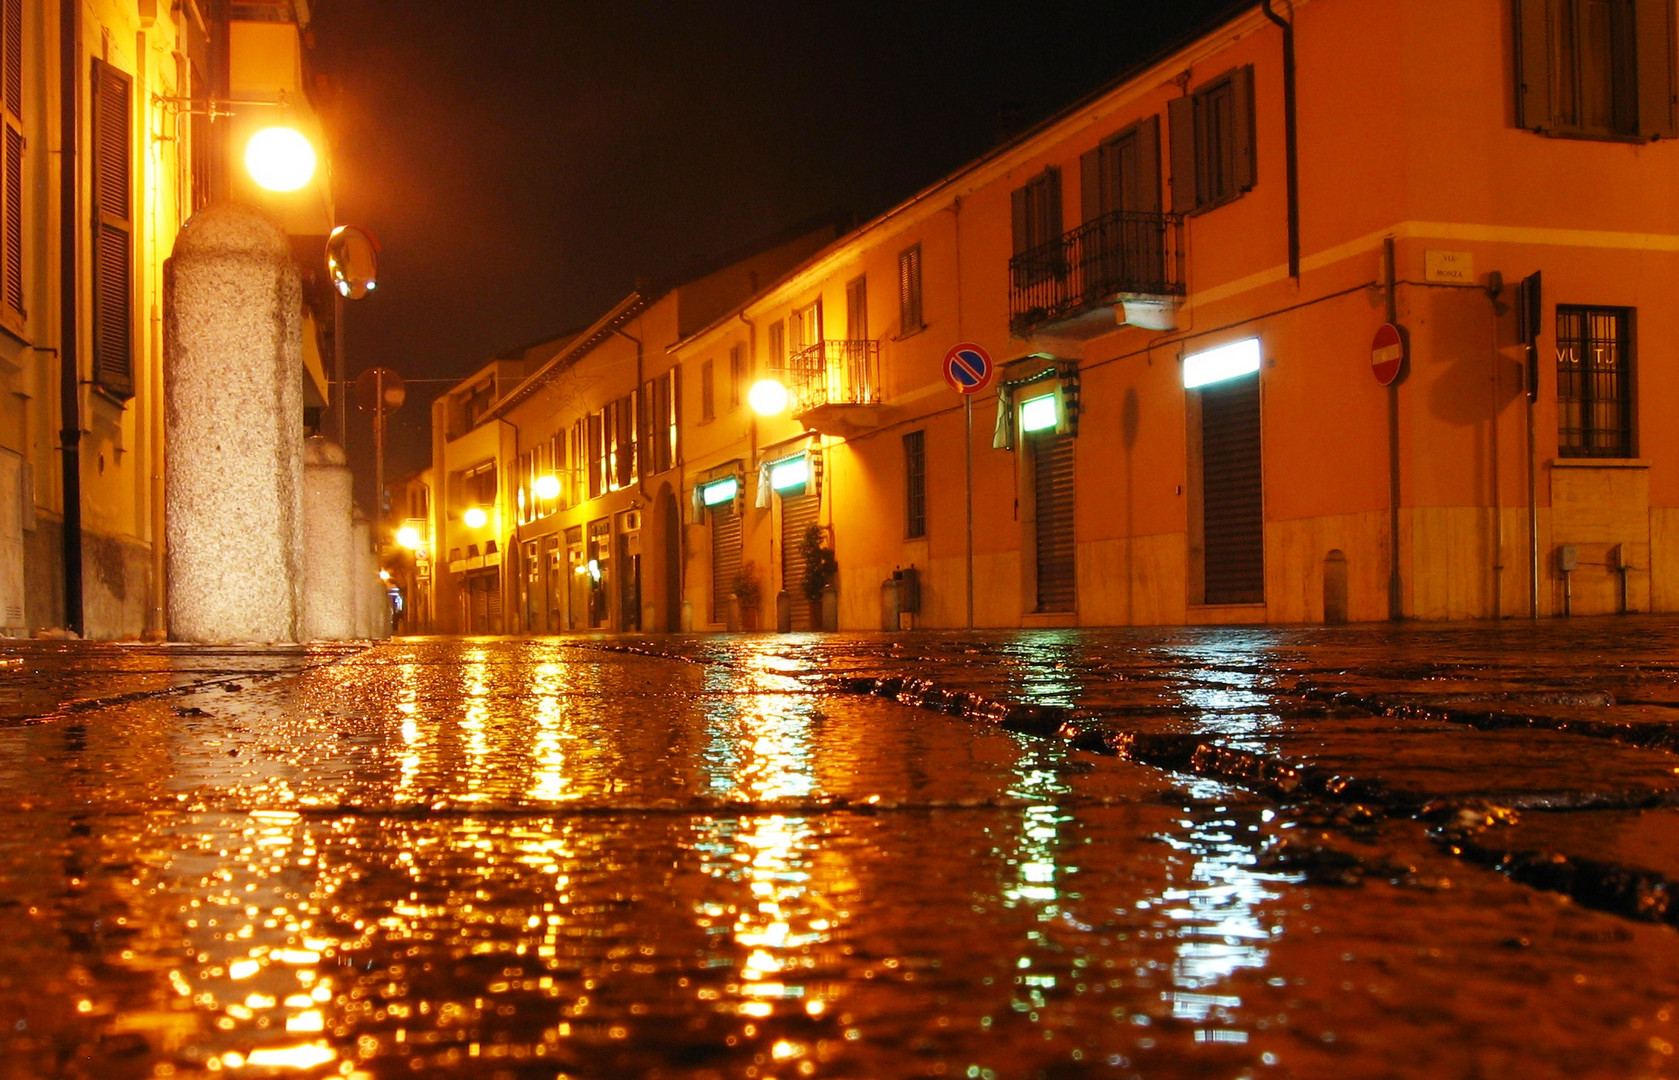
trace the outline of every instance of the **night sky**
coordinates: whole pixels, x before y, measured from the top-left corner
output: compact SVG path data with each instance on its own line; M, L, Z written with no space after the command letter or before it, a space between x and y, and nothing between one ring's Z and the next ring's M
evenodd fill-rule
M633 288L638 277L670 281L688 268L818 216L859 224L1118 75L1128 66L1232 5L1230 0L1119 0L998 5L850 0L837 4L782 2L645 3L494 0L318 0L314 7L315 62L332 87L322 103L330 126L338 219L370 228L382 244L379 291L347 306L347 373L383 365L412 380L407 404L393 417L388 477L426 465L430 399L458 379L493 355L585 325ZM351 447L365 499L372 492L370 418L351 409Z

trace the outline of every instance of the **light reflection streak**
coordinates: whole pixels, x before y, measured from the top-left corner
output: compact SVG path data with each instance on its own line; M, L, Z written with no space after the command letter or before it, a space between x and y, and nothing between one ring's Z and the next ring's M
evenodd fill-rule
M398 803L413 801L416 797L416 787L427 742L420 726L418 713L419 667L413 664L403 664L397 668L396 707L401 718L400 730L402 742L400 769L394 800Z
M488 730L489 709L486 655L482 649L471 649L464 653L461 678L465 699L465 709L459 725L465 734L465 752L468 758L464 791L454 796L464 802L487 802L491 796L483 790L486 770L484 766L489 753Z
M531 797L545 801L559 801L565 797L569 782L566 772L566 759L560 729L563 708L559 694L562 669L558 663L546 662L535 665L532 691L535 697L534 715L538 730L532 743L532 754L536 766L529 791Z

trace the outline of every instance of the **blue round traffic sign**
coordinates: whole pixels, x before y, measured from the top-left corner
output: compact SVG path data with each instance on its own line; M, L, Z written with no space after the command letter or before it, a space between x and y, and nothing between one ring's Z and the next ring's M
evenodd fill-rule
M943 367L944 378L951 388L962 394L974 394L984 391L993 383L996 373L996 366L984 348L974 343L959 343L951 348L945 355Z

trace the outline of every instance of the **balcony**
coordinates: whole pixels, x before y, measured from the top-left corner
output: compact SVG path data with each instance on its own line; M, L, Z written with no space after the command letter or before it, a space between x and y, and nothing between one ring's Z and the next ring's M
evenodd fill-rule
M824 340L797 350L789 357L784 373L791 414L808 428L826 435L853 436L876 427L880 421L879 342L871 340Z
M1181 214L1117 212L1101 216L1053 241L1020 253L1010 261L1011 298L1010 332L1022 338L1043 332L1079 338L1093 337L1125 322L1157 329L1174 329L1177 303L1184 293ZM1115 314L1115 306L1123 307L1123 316Z

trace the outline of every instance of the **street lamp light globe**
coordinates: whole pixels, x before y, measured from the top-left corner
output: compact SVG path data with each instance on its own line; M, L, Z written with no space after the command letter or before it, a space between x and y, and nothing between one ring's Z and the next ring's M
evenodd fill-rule
M467 527L475 529L484 527L488 520L488 515L483 508L474 506L467 509L463 515L463 520Z
M285 127L271 127L259 131L251 137L246 147L245 162L247 169L257 184L265 189L278 192L296 191L309 183L315 173L317 162L315 151L306 137L294 129Z
M553 500L559 496L561 489L561 484L559 478L552 474L546 474L537 477L534 482L534 491L537 497L544 500Z
M396 540L399 545L410 550L417 550L420 546L423 539L418 529L413 526L403 526L396 532Z
M768 416L779 414L787 408L788 400L787 390L779 380L767 378L758 381L749 389L748 400L751 408L760 415Z

